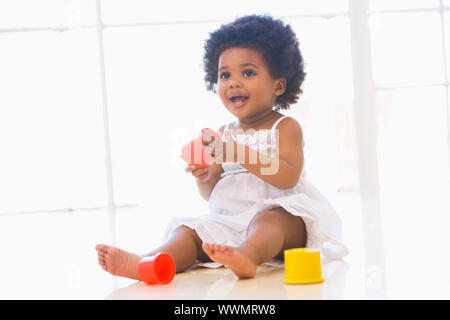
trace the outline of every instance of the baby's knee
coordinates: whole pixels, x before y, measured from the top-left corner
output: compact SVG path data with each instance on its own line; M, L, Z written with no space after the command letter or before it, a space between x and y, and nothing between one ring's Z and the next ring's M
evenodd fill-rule
M269 222L272 221L276 221L281 222L279 221L283 220L287 218L284 208L279 207L268 210L264 211L262 211L257 213L252 220L254 221L252 222L261 221L265 221Z
M196 232L191 228L190 227L183 225L181 225L172 230L171 234L174 235L176 234L177 235L183 234L188 235L194 235L192 234Z
M180 236L186 238L192 238L196 243L201 245L201 241L196 231L193 229L185 225L182 225L176 228L171 232L172 236Z
M254 227L263 224L268 224L273 227L277 227L283 230L292 228L292 226L297 224L296 218L300 218L293 215L281 207L276 207L269 210L259 212L255 215L250 224L250 227Z

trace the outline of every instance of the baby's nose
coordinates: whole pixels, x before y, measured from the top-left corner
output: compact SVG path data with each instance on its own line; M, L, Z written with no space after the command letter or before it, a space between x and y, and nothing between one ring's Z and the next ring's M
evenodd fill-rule
M239 81L231 79L229 83L230 83L230 88L241 87L241 83L240 85Z

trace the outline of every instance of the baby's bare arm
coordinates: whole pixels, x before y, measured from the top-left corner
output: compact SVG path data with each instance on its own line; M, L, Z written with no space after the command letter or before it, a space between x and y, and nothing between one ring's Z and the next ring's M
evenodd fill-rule
M199 192L203 199L207 200L208 202L213 189L218 181L221 179L221 174L223 170L220 164L215 163L209 167L196 169L194 165L186 167L186 172L190 172L196 179L197 185Z
M223 159L231 158L232 162L238 163L247 170L273 186L282 189L286 189L294 187L298 182L303 166L304 158L302 146L303 136L301 128L296 120L289 118L280 123L277 129L279 133L278 155L275 157L263 154L245 145L239 144L234 141L228 141L222 144ZM230 157L227 157L227 150L233 151Z

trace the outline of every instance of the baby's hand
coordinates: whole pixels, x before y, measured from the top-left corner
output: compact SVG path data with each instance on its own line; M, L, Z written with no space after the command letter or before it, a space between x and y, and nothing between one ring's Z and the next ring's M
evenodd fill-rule
M209 172L209 167L201 168L196 169L196 166L194 165L190 165L186 167L185 171L187 172L191 172L192 176L194 176L195 177L197 181L204 182L210 179L211 177L210 170Z
M215 159L217 163L221 163L223 152L223 142L219 140L216 139L209 131L205 131L203 134L202 139L204 150L209 153L210 156Z

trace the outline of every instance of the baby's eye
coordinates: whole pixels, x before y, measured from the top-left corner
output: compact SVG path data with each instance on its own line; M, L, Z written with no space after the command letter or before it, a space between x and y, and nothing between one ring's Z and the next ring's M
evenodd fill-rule
M244 77L250 77L256 74L255 73L254 71L249 69L250 70L245 70L243 73Z
M224 72L220 74L219 77L221 79L228 79L230 76L229 72Z

